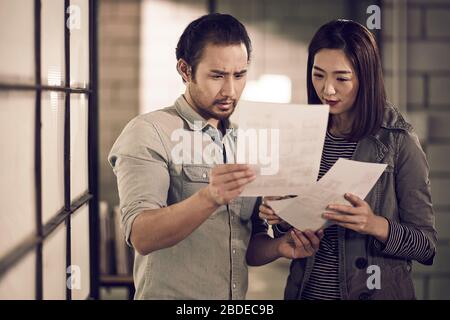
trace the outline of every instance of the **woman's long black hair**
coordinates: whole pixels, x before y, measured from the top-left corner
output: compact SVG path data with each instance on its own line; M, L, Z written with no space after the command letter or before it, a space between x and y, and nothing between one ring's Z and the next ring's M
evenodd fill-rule
M382 72L381 62L377 45L374 37L370 31L359 23L353 21L338 19L330 22L322 26L316 33L310 43L308 51L307 78L308 104L322 104L315 90L312 81L312 70L315 54L322 49L339 49L343 51L352 64L357 76L359 83L359 87L352 111L354 114L354 119L351 130L346 137L354 142L368 135L375 133L380 127L383 119L384 109L386 105L386 97ZM329 126L332 120L330 116Z

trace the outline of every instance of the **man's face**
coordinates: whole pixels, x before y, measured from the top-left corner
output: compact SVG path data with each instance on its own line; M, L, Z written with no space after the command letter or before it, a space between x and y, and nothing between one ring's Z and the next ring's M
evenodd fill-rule
M196 69L194 80L191 76L187 83L187 96L188 101L195 110L207 120L223 120L229 118L233 112L245 86L246 80L248 63L247 58L247 51L245 45L241 43L238 45L221 45L207 44L203 50L203 53Z

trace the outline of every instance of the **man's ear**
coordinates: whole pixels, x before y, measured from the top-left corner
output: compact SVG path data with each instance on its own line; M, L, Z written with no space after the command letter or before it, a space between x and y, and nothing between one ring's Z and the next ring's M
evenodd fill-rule
M192 78L191 77L191 68L184 59L179 59L177 63L177 69L178 73L182 76L184 82L190 82Z

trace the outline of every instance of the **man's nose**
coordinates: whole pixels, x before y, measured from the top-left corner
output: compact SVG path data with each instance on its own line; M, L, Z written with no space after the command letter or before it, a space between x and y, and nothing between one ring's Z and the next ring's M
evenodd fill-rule
M222 96L227 97L234 97L235 95L235 86L234 79L230 78L231 79L226 79L222 87L221 94Z

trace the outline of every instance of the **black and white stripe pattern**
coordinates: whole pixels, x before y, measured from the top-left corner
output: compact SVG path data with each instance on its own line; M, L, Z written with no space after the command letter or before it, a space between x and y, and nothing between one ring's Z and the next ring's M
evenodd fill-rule
M339 284L339 263L338 240L338 225L333 225L325 230L323 238L321 242L320 247L315 256L315 263L310 277L302 294L302 299L309 300L319 299L322 300L331 300L341 299ZM424 233L412 226L407 226L395 221L389 220L389 235L386 244L374 239L374 246L384 254L424 262L428 260L434 253L430 242ZM348 141L342 138L335 137L327 132L325 141L320 170L319 179L326 173L339 158L351 158L356 148L357 143Z
M319 250L315 253L315 264L308 282L306 283L305 288L302 294L302 299L309 300L313 300L317 299L324 300L336 300L341 298L339 283L339 262L338 239L338 228L336 224L324 230L324 236L321 241ZM327 130L319 173L319 180L330 169L339 158L343 158L350 159L356 148L358 142L350 142L343 138L332 136Z
M430 259L434 252L431 246L431 243L423 232L411 226L406 226L392 220L388 220L389 224L389 235L388 240L385 244L375 239L374 244L376 248L385 254L417 261L423 263Z

